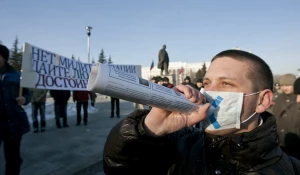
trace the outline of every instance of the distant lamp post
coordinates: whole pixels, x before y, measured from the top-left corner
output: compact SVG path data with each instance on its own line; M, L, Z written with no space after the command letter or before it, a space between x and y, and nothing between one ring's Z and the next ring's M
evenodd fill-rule
M298 77L300 77L300 69L298 69Z
M92 27L90 26L86 26L86 28L88 39L88 63L90 63L90 39L91 31Z

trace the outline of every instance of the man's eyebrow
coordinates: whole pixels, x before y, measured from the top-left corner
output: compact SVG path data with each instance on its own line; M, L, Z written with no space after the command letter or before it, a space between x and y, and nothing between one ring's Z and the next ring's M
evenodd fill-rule
M237 79L236 78L228 77L220 77L217 79L224 80L228 80L237 81Z
M218 77L219 80L228 80L237 81L237 79L236 78L228 77ZM209 78L205 77L204 76L203 80L211 80Z

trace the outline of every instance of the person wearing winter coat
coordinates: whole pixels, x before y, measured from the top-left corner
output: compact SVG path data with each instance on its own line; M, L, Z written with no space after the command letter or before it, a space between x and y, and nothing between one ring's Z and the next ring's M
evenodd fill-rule
M5 167L5 175L18 175L20 172L20 168L22 163L22 159L20 153L21 146L22 136L30 131L30 127L27 115L22 106L30 103L31 93L29 89L25 88L22 89L22 94L20 94L20 73L15 70L8 62L9 58L9 50L5 45L0 45L0 146L3 145L4 154L6 162Z
M188 85L194 88L195 87L193 83L191 82L191 78L188 76L186 76L183 83L181 84L185 85Z
M90 92L91 106L94 107L95 105L96 100L97 96L97 94L93 92Z
M50 90L50 94L52 98L53 96L54 102L54 108L56 123L57 128L59 128L59 130L62 126L61 125L60 118L64 119L63 120L63 127L69 127L67 123L67 109L68 101L71 95L71 92L68 90Z
M83 106L84 117L83 119L84 125L87 125L88 119L88 104L89 96L92 96L91 92L87 91L74 91L73 94L73 101L76 102L77 120L77 124L75 125L79 126L81 123L82 118L81 117L81 109Z
M299 159L300 159L300 104L297 103L297 96L294 92L294 85L296 78L296 76L292 74L286 74L281 76L279 82L281 86L282 94L279 94L275 101L275 105L273 107L273 113L276 118L277 124L277 130L279 138L280 145L285 152L290 155Z
M104 171L106 175L126 174L161 175L211 175L215 174L234 175L251 175L255 174L276 175L288 174L293 175L300 174L300 161L293 157L287 155L279 146L275 117L265 110L270 107L273 96L273 76L269 66L259 57L251 53L239 50L227 50L219 53L213 58L204 78L204 87L206 92L202 93L190 86L178 85L173 88L183 94L190 102L198 104L198 108L188 113L174 112L159 108L153 107L151 111L145 110L134 111L113 127L107 138L104 149L103 160ZM191 126L201 121L201 125L199 129Z
M34 131L36 134L39 130L39 126L40 126L41 132L44 132L45 130L46 125L45 114L45 106L47 95L47 90L41 89L32 89L32 96L31 100L32 108L32 118ZM39 125L38 117L38 111L40 115L40 123Z
M193 86L199 91L203 88L204 88L203 84L203 80L204 79L201 78L197 79L197 81L195 85Z
M117 118L120 118L120 100L119 98L111 97L111 114L110 118L114 118L115 110L115 106L116 108L116 114ZM133 105L137 105L137 103L133 103ZM143 107L142 103L141 105L140 103L139 105Z
M169 82L169 78L168 77L164 77L163 79L162 77L163 84L162 85L171 89L172 88L175 86Z

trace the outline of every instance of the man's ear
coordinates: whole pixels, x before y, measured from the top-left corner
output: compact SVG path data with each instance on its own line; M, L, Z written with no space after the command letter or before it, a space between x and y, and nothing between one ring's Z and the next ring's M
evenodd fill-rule
M262 91L261 91L259 95L258 102L256 109L257 114L258 113L262 113L266 111L272 104L273 96L273 92L271 90L267 89L266 89Z

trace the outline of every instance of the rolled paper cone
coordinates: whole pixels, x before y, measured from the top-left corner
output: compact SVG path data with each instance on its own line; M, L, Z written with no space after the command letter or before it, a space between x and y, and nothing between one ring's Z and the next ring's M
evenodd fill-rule
M141 78L136 75L127 73L115 68L111 67L106 64L100 64L93 66L90 74L87 87L88 91L91 91L105 95L129 101L140 104L143 104L168 110L169 111L175 111L185 113L189 113L195 111L199 106L199 105L190 101L181 93L169 88L159 85L147 80Z

